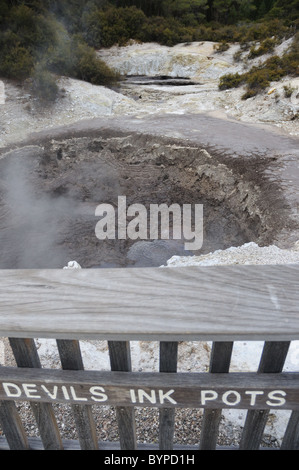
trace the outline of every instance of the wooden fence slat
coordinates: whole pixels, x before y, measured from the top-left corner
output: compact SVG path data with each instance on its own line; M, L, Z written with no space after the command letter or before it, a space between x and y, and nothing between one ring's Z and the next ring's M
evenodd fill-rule
M246 419L241 438L239 448L247 450L259 450L260 445L269 414L269 410L249 410L247 413ZM286 341L282 341L280 342L265 342L258 370L259 373L278 373L282 371L289 348L290 342Z
M116 407L116 415L117 419L120 439L120 446L122 450L133 450L137 449L135 414L134 408L124 407ZM113 371L125 371L127 372L131 371L131 366L130 343L125 341L108 341L111 369Z
M98 442L95 422L93 417L91 405L80 405L74 404L72 407L80 444L81 450L94 450L98 449ZM60 357L62 368L68 370L84 370L79 341L75 340L56 340Z
M282 442L281 446L281 450L299 450L299 411L293 411L291 414Z
M222 410L220 409L204 410L203 420L200 439L200 444L199 448L202 450L214 450L216 447L220 421ZM228 373L230 365L231 357L233 346L233 342L213 342L212 348L209 373Z
M59 431L52 406L48 403L39 403L31 402L31 406L41 437L45 450L56 450L63 449L63 446ZM33 339L8 338L18 367L41 368L40 362L36 347Z
M25 450L29 449L29 445L25 430L22 423L21 419L14 401L6 401L2 400L4 401L0 401L0 423L10 449L13 450ZM2 367L0 364L0 368Z
M25 430L21 421L18 411L14 402L12 401L0 401L0 419L1 425L7 441L11 450L28 450L29 446Z
M161 408L159 411L159 450L172 450L173 448L174 433L175 421L175 409L165 408ZM160 372L175 373L177 372L178 342L160 342L160 364L159 368Z

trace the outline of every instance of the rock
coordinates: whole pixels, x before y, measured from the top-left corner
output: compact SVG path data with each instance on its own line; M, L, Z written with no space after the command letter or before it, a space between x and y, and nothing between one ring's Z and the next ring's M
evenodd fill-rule
M204 255L196 256L172 256L167 262L167 267L188 266L202 266L239 264L254 265L283 264L290 264L299 263L298 241L292 250L281 249L275 245L260 247L255 242L250 242L238 247L231 247L225 250L216 250L215 252Z
M81 269L81 266L75 261L69 261L67 266L64 266L63 269Z

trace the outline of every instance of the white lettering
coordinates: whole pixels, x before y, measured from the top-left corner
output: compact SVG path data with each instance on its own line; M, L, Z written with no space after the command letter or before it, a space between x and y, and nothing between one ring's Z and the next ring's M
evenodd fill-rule
M77 393L74 387L72 386L70 386L70 388L71 394L74 400L79 401L87 401L87 398L82 397L78 397L76 393Z
M175 392L173 391L175 390L167 390L169 391L165 392L162 390L158 390L157 392L154 390L150 390L150 392L146 392L146 391L142 389L138 389L137 393L138 397L137 399L136 394L132 388L130 391L130 395L132 403L136 403L138 400L138 403L144 403L145 401L146 400L153 404L157 403L157 396L158 394L159 404L163 404L167 401L173 404L177 404L177 403L170 395Z
M97 216L103 216L97 223L95 229L96 237L101 240L110 239L115 239L115 210L113 206L109 204L101 204L96 207L95 214Z
M130 390L130 395L132 403L136 403L137 402L136 393L135 395L135 390L131 389Z
M123 239L125 240L127 235L126 234L126 196L119 196L118 199L118 237L119 239Z
M159 390L159 400L161 404L162 404L167 400L173 404L177 404L177 403L173 398L169 396L170 394L174 393L174 390L169 390L168 392L164 393L163 390Z
M1 395L13 399L27 399L32 400L41 399L45 401L54 400L61 400L61 394L64 400L80 402L97 402L99 403L109 401L109 396L106 392L104 387L96 385L90 385L89 388L83 385L76 384L72 385L66 385L23 383L2 382L0 385L0 401ZM286 404L287 400L285 391L281 390L272 390L268 391L260 390L227 390L220 393L215 390L200 390L200 393L195 387L192 398L190 390L190 401L200 394L198 406L214 406L212 402L216 402L218 406L224 405L228 407L236 407L241 404L243 408L247 408L259 406L280 407ZM127 400L131 399L131 403L137 404L156 405L176 405L179 403L174 399L175 389L169 389L167 390L145 389L127 389ZM187 401L183 398L181 405L186 405ZM111 402L116 402L112 397Z
M149 394L142 389L138 389L138 397L139 403L144 403L144 398L145 398L150 402L153 404L156 403L156 395L155 390L151 390L150 394Z
M222 397L223 402L227 405L232 406L234 406L241 402L241 396L238 392L231 390L226 392L225 392ZM232 395L235 396L234 401L231 401L227 398Z
M40 395L36 395L36 393L38 393L36 389L37 386L34 384L22 384L23 390L24 388L25 395L29 398L41 398L41 396Z
M139 457L128 457L122 456L120 457L116 456L112 453L111 457L105 457L104 462L105 465L129 465L133 467L134 469L138 461Z
M53 386L53 391L51 392L46 386L42 385L41 386L42 390L44 390L47 395L52 399L55 400L57 398L58 386Z
M170 238L169 230L170 224L170 213L172 213L173 221L173 233L172 235L173 239L181 239L181 209L179 204L171 204L168 208L167 204L150 204L150 239L159 239L159 213L161 218L161 238L166 239Z
M271 399L266 401L267 405L272 406L280 406L284 405L286 401L284 398L279 397L275 396L278 394L284 396L286 396L286 392L280 390L276 390L268 393L268 398ZM269 400L273 400L277 402L276 404L274 401L274 403Z
M186 463L189 464L189 459L193 464L195 463L194 458L195 457L191 457L182 455L180 456L172 454L155 455L149 454L148 457L148 464L152 464L163 465L167 464L174 465L179 463L179 460L182 464Z
M6 382L2 384L2 385L5 392L8 397L20 397L22 393L21 389L16 385L12 383L6 383ZM12 391L13 390L15 391Z
M207 401L209 401L217 399L218 395L219 394L215 391L211 390L205 390L201 391L201 401L202 405L205 405Z
M191 463L192 464L194 465L195 463L195 458L193 454L191 458L188 454L186 457L186 462L184 462L184 456L181 456L182 463L189 464L189 459Z
M250 398L250 405L253 406L256 404L256 398L258 395L262 395L265 393L262 391L245 391L246 396L247 395L248 395L252 396Z
M108 398L108 397L105 393L104 394L105 390L103 387L97 386L93 386L95 387L91 387L89 391L92 395L96 395L95 396L91 396L91 399L97 402L103 402L107 400Z
M191 229L192 224L191 205L183 205L183 232L185 240L191 240L194 238L194 242L185 243L184 246L186 250L198 250L202 247L203 241L203 204L195 204L195 219L194 223L195 231Z
M179 204L174 203L169 206L166 204L150 204L150 211L149 216L145 206L142 204L135 203L127 207L125 196L118 196L118 207L116 208L111 204L102 203L97 206L94 215L102 218L96 223L95 232L96 237L101 240L110 239L114 240L116 237L116 212L117 214L117 232L118 239L123 239L130 238L131 240L142 239L142 240L151 239L156 240L160 238L165 240L174 239L180 240L183 238L190 243L185 243L185 250L198 250L202 247L203 239L203 204L195 204L194 213L194 221L192 217L192 204L183 204L181 209ZM131 219L127 225L127 217Z
M147 239L147 211L144 205L140 204L132 204L128 209L127 213L128 217L134 216L137 211L138 215L128 223L127 229L127 233L128 237L132 240L141 239Z
M62 388L61 386L64 397L66 400L70 400L70 397L67 389L66 386L62 386Z

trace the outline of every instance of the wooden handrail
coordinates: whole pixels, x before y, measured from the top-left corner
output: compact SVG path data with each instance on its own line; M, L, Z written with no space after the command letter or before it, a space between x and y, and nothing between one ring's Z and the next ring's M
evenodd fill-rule
M228 341L243 340L284 341L299 339L299 265L245 266L228 266L159 268L52 270L0 270L0 335L4 337L74 339L139 340L177 341L190 340Z

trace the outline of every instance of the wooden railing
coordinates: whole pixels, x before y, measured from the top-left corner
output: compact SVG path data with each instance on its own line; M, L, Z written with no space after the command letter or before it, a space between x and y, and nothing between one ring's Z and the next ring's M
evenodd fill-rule
M18 367L0 366L0 424L3 434L0 438L0 449L105 449L109 448L136 449L153 446L137 443L134 414L136 407L159 407L159 450L170 450L174 448L175 408L202 408L204 415L196 449L216 449L222 408L247 409L247 415L239 445L239 449L259 449L270 409L292 410L281 446L282 449L297 449L299 445L299 372L291 371L285 372L283 368L292 341L299 340L299 265L277 265L273 266L237 266L87 270L0 270L0 336L8 339ZM212 341L209 372L177 372L178 341ZM264 341L264 347L257 372L229 371L234 341ZM158 341L160 356L159 372L131 372L130 341ZM79 340L107 340L111 370L84 370ZM115 406L119 435L119 444L98 441L93 405ZM61 437L53 409L53 403L63 403L72 407L78 437L77 441L66 441ZM35 341L39 338L55 338L62 368L42 368ZM27 438L16 404L29 401L41 438Z

